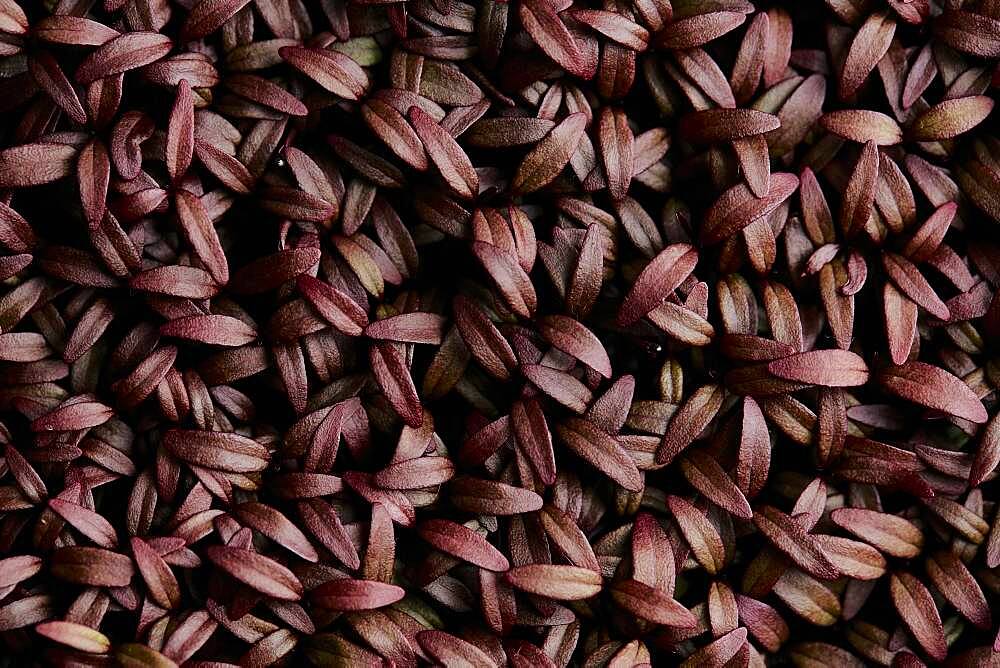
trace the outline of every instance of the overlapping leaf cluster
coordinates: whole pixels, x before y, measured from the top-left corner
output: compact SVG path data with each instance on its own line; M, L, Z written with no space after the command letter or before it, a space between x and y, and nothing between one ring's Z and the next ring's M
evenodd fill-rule
M1000 642L991 610L1000 592L1000 508L995 495L1000 436L995 388L1000 380L1000 146L991 114L1000 77L1000 3L993 0L837 0L752 4L744 0L399 0L0 0L0 565L0 647L22 665L175 665L715 666L996 665Z

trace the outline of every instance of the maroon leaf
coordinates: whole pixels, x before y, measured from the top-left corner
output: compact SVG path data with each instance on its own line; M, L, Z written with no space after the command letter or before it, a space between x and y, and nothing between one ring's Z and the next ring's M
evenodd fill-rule
M597 337L579 322L566 316L548 316L540 322L540 330L543 336L553 345L576 358L596 371L606 378L610 378L612 374L611 364L606 351Z
M263 470L267 466L270 456L267 449L252 439L231 433L184 430L171 430L164 433L163 446L179 459L200 466L235 473L243 473Z
M178 190L175 197L175 204L181 229L197 255L216 283L223 285L229 281L228 262L214 226L204 206L199 198L184 190Z
M896 121L887 115L874 111L862 109L851 109L828 112L821 119L821 124L828 131L849 140L864 144L871 141L880 146L888 146L897 144L902 141L902 130Z
M668 24L666 28L657 35L656 40L657 44L663 48L672 49L687 49L696 47L711 41L735 29L745 21L746 17L743 13L727 11L717 11L685 17Z
M177 297L184 297L194 299L203 299L213 297L218 291L218 286L207 271L195 267L176 265L165 265L145 271L134 276L129 283L133 289Z
M633 173L634 136L628 124L628 118L622 110L604 107L599 118L598 133L601 154L610 193L614 200L621 200L626 196Z
M160 333L165 336L181 338L208 344L227 346L241 346L253 341L258 337L255 329L241 320L226 315L194 315L179 318L169 321L160 327Z
M52 553L49 563L49 569L55 577L74 583L100 587L123 587L129 584L134 571L131 561L127 556L106 549L76 546L58 548Z
M216 31L248 4L250 0L203 0L194 6L188 15L182 28L182 41L187 42L201 39Z
M694 557L701 566L711 575L718 573L723 567L726 559L725 546L722 538L703 512L687 501L677 496L667 496L667 504L676 521L682 535L690 547Z
M365 580L355 580L348 578L332 579L312 590L310 596L315 604L328 609L342 611L350 611L373 610L387 606L403 598L405 591L397 586L380 582Z
M524 28L536 43L546 54L569 72L584 79L592 78L597 62L591 62L578 40L566 27L558 15L548 3L531 1L519 4L519 17Z
M344 333L351 336L358 336L368 324L368 318L363 308L349 295L309 275L303 274L297 278L297 287L303 295L325 320Z
M902 365L889 367L880 373L880 383L887 391L906 400L978 423L987 422L988 414L976 394L962 381L943 369L923 362L912 361Z
M800 181L793 174L783 173L775 173L771 175L768 193L763 197L758 197L745 185L741 184L729 189L719 197L705 215L705 222L701 234L702 242L708 245L716 244L736 233L754 221L770 214L783 202L791 196L798 187Z
M456 507L467 512L503 515L515 515L539 510L543 504L542 498L535 492L503 483L464 476L458 476L452 480L449 486L451 501Z
M476 257L489 274L512 310L522 317L527 318L532 317L537 306L537 298L534 287L526 272L520 267L516 257L512 254L504 252L493 245L476 241L473 245L473 251Z
M401 112L385 102L377 99L368 99L361 109L366 122L376 135L395 153L408 164L419 171L424 171L428 168L427 153L418 133L407 122Z
M556 465L550 432L540 403L532 398L515 402L511 409L510 419L513 423L517 446L528 460L543 484L550 485L556 481Z
M947 320L950 316L949 309L941 300L919 270L908 260L901 256L891 253L883 253L883 265L896 288L914 302L941 320Z
M597 428L590 420L570 418L556 427L556 432L562 442L576 454L626 489L633 491L641 491L643 484L642 477L635 464L616 439Z
M187 171L192 159L194 147L194 106L193 97L190 85L186 79L182 79L177 87L177 92L168 125L167 138L165 150L165 158L169 175L175 186L183 177Z
M841 209L840 224L842 230L849 237L853 236L866 227L871 216L873 203L875 199L880 163L880 154L875 141L869 140L865 145L856 163L844 193Z
M152 63L166 56L173 46L172 41L166 36L150 32L130 32L113 38L85 58L75 73L78 83L86 84L102 78L132 70Z
M765 506L758 509L753 518L755 525L771 542L774 546L786 554L801 568L815 577L828 580L838 577L840 573L826 555L814 537L806 532L793 518L770 506Z
M865 540L887 554L901 558L912 558L919 554L923 545L923 535L919 528L903 518L871 510L850 508L842 508L831 512L831 519L839 526Z
M512 191L516 194L523 194L536 191L552 182L562 170L576 151L587 124L587 115L581 112L577 112L568 116L534 147L521 163L511 183Z
M422 421L423 412L421 408L420 399L407 366L400 344L385 342L377 342L369 348L369 359L374 376L391 404L406 424L412 427L419 427Z
M437 345L441 343L444 320L441 316L429 313L414 312L391 317L376 321L365 327L364 334L370 338L387 340L408 343L420 343Z
M927 653L933 658L939 661L943 660L947 654L947 645L940 617L931 595L924 585L909 573L901 572L890 577L890 590L893 603L904 622Z
M169 609L179 606L180 601L180 591L177 581L169 567L160 556L147 542L140 538L134 536L131 540L132 553L141 576L145 582L150 596L159 606Z
M630 325L646 315L658 304L668 297L692 272L698 261L697 250L687 244L673 244L662 251L645 267L633 285L619 309L618 320L623 325Z
M994 102L990 97L980 95L947 99L932 107L915 118L908 131L911 138L916 141L938 141L953 138L970 130L985 120L993 110Z
M309 109L297 98L286 90L266 79L251 74L236 74L225 78L225 86L235 93L256 103L283 113L296 116L306 116Z
M629 613L653 623L680 628L690 628L696 626L697 618L686 608L678 602L658 589L635 580L623 580L614 584L611 589L611 595L615 602Z
M267 596L281 600L299 601L303 594L303 586L292 572L277 562L265 556L248 550L225 546L210 546L205 553L214 564L234 578Z
M970 621L981 629L989 629L992 624L990 608L978 583L958 556L949 551L940 551L929 557L926 563L927 574L937 590Z
M77 155L77 149L69 145L50 143L36 143L17 146L0 151L0 188L20 188L45 184L58 180L68 175L74 167L74 159Z
M113 527L106 519L97 513L83 506L57 498L51 498L48 503L50 508L78 531L96 544L109 549L117 547L117 538Z
M365 93L369 84L368 78L364 70L350 57L334 50L291 46L284 46L279 51L280 57L328 91L349 100L359 100Z
M490 656L473 644L442 631L434 630L421 630L416 635L416 640L424 651L442 665L462 665L471 668L495 668L496 663Z
M692 141L707 143L715 143L745 139L770 132L780 127L780 120L772 114L751 109L739 109L720 108L697 111L682 117L679 128L686 138Z
M462 525L445 520L428 520L417 526L418 534L433 547L473 564L492 571L507 571L511 566L506 557L488 542L478 533Z
M246 294L254 294L272 290L306 272L317 264L320 258L320 250L313 247L306 247L283 250L273 254L259 258L238 270L233 277L231 287L238 292Z
M70 116L75 123L85 124L87 120L86 114L75 91L56 60L52 55L44 51L38 53L28 60L29 69L35 81L52 99L58 106Z
M696 439L715 416L722 404L724 393L719 385L706 385L697 389L673 416L656 453L656 463L660 465L667 464Z
M588 599L599 593L602 588L602 576L589 569L565 565L532 564L513 568L506 573L505 578L506 582L518 590L556 600L571 601Z
M466 199L471 199L477 196L479 191L479 178L468 157L453 137L418 106L410 107L408 116L427 153L452 191Z
M82 624L64 621L48 621L35 626L35 631L40 635L54 641L80 651L92 654L105 654L111 649L111 641L103 634L96 630Z
M896 22L885 12L877 12L869 15L855 35L847 54L840 76L839 90L841 98L849 98L855 93L888 50L895 34Z
M846 387L864 385L868 380L869 374L867 366L863 358L849 351L834 349L830 350L818 350L797 354L770 362L767 369L777 377L793 381L830 387Z
M234 514L240 521L258 531L303 559L312 562L319 561L319 556L304 534L289 520L277 510L265 504L256 502L246 502L234 507Z
M681 471L690 484L714 503L734 515L743 519L752 519L753 513L749 504L741 491L713 458L700 451L691 451L680 462Z

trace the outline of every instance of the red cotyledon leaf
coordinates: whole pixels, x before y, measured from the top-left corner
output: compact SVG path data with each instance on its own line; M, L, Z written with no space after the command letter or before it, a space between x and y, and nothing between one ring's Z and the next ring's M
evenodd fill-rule
M520 266L515 255L504 251L491 244L476 241L473 245L474 254L493 280L510 307L520 316L526 318L532 317L537 307L537 294L529 276Z
M331 580L310 591L310 598L316 605L333 610L342 611L356 611L373 610L390 605L403 598L405 591L398 586L369 580L356 580L349 578L341 578Z
M290 115L301 116L307 115L308 109L298 98L276 84L264 78L248 74L237 74L227 77L224 81L226 87L238 94L252 101Z
M218 285L225 285L229 280L229 272L228 261L215 228L201 199L185 190L178 190L174 201L181 229L206 269ZM190 162L189 155L186 162Z
M418 489L445 483L454 476L455 468L451 460L445 457L420 457L399 462L388 466L377 473L375 478L376 484L389 489Z
M460 665L472 668L493 668L497 665L494 659L488 654L474 644L443 631L435 630L420 630L415 635L416 641L424 652L442 665Z
M588 80L593 74L590 64L577 38L567 28L559 16L548 3L531 1L519 4L519 17L524 28L539 47L551 58L571 73Z
M821 125L828 131L846 139L863 144L872 141L879 146L890 146L900 143L903 138L902 130L897 122L891 117L876 111L861 109L850 109L828 112L820 120Z
M179 459L204 467L235 473L242 473L260 471L267 467L270 456L268 449L252 439L233 433L213 432L175 429L166 432L163 438L163 446Z
M593 597L601 591L603 584L601 575L589 569L565 565L532 564L513 568L504 575L505 581L518 590L555 600L566 601L584 600Z
M577 418L570 418L556 426L555 430L561 441L576 454L626 489L639 492L643 486L642 476L633 461L616 439L597 428L593 423L588 420Z
M700 13L680 18L668 24L655 38L656 44L665 49L688 49L703 45L733 30L742 24L746 19L746 15L741 12L727 11L716 11L714 12Z
M660 590L635 580L623 580L612 585L611 590L612 599L621 607L631 613L652 623L681 628L691 628L697 624L697 619L687 608Z
M900 558L911 558L917 556L922 549L924 541L922 530L904 518L872 510L857 508L841 508L833 511L830 516L834 523L869 543L888 555Z
M60 179L70 174L78 151L74 146L52 143L28 143L0 150L0 188L18 188L46 184Z
M76 70L76 80L82 84L88 84L96 80L132 70L157 61L169 53L173 44L168 36L152 32L129 32L113 38L88 55Z
M455 477L449 484L451 502L458 508L467 512L501 515L516 515L541 509L543 505L542 497L530 490L500 482L462 475Z
M272 559L248 550L225 546L212 546L207 549L206 554L215 565L239 581L267 596L282 600L299 600L303 594L303 586L291 571Z
M682 473L691 485L714 503L734 515L743 519L752 519L753 513L749 504L743 494L714 458L700 451L689 451L679 462Z
M443 179L456 194L465 199L471 199L477 196L479 191L479 178L467 155L455 139L430 116L418 106L412 106L408 113L408 117L425 148L430 159L438 169Z
M239 520L272 540L304 560L316 563L319 559L319 555L303 533L286 517L278 510L265 504L257 502L245 502L234 507L233 513Z
M182 79L178 85L175 99L169 119L165 152L165 159L171 180L176 185L185 175L192 160L194 148L194 103L191 87L187 79Z
M701 241L707 245L713 245L720 242L741 230L754 221L767 216L792 195L799 186L799 179L795 175L786 173L773 173L770 179L768 193L762 197L756 197L747 185L741 184L729 189L720 196L705 214L704 224L701 231Z
M954 138L969 131L984 121L991 114L994 104L993 98L982 95L971 96L948 99L928 109L914 119L908 130L909 137L916 141L939 141Z
M541 334L553 345L579 360L607 378L612 376L611 362L603 345L593 333L578 321L566 316L552 315L542 319L540 323Z
M347 55L334 50L295 46L284 46L279 49L280 57L328 91L349 100L357 100L363 97L369 86L368 76L359 64Z
M255 329L243 321L230 316L220 315L192 315L175 319L163 324L160 328L161 335L185 339L210 344L225 346L241 346L253 341L258 337Z
M850 98L859 88L888 50L895 34L896 22L885 11L874 13L868 16L855 35L846 55L839 79L839 92L842 99Z
M674 244L665 248L645 267L636 280L619 309L618 320L623 325L630 325L646 315L658 304L671 294L693 271L698 261L698 254L695 248L687 244Z
M898 290L915 303L925 309L940 320L946 320L951 316L946 304L941 300L917 267L909 260L902 256L887 252L882 255L884 268L890 279Z
M364 334L370 338L388 340L397 342L431 344L436 345L441 343L443 334L444 318L436 314L421 312L412 312L389 317L371 323L365 327Z
M506 571L511 567L507 558L478 533L465 526L446 520L437 519L424 521L417 528L417 532L421 537L435 548L480 567L493 571Z
M159 606L168 609L177 607L180 603L181 598L180 588L176 579L168 565L156 551L144 540L138 537L133 537L130 542L132 553L139 571L145 583L150 596Z
M547 485L553 484L556 479L556 465L551 436L542 406L536 399L528 398L514 403L511 409L510 419L512 423L517 445L543 483Z
M191 9L181 29L182 41L188 42L203 38L216 31L248 4L250 0L202 0Z
M511 188L515 194L529 193L538 190L552 182L562 170L576 151L580 139L588 122L587 115L581 111L570 115L554 128L529 152L520 165L512 181Z
M688 501L680 497L671 495L667 497L667 505L674 517L684 539L690 547L694 557L701 566L711 575L715 575L723 568L726 559L725 546L722 538L705 514Z
M830 387L847 387L863 385L868 381L869 373L865 360L853 352L836 349L817 350L796 354L773 361L768 364L768 371L781 379Z
M109 187L111 166L108 153L104 145L100 140L94 139L85 146L80 152L77 159L77 177L84 214L91 229L96 229L101 223L106 213L108 185Z
M756 510L753 518L755 525L771 542L774 546L790 557L795 564L815 577L828 580L838 577L840 573L824 552L821 546L812 535L806 532L795 519L771 506L765 506Z
M680 129L687 140L703 143L717 143L737 140L765 134L780 127L780 120L772 114L751 109L736 109L719 108L696 111L681 118Z
M82 652L99 655L106 654L111 648L111 642L108 637L98 631L86 625L67 621L48 621L35 626L35 631L40 635L53 641Z
M634 136L628 124L628 118L622 110L606 107L601 112L598 122L598 136L600 148L600 154L605 170L609 191L613 199L617 201L622 200L627 194L633 173Z
M906 400L978 423L985 423L988 418L988 413L980 400L968 385L954 375L939 367L919 361L910 361L902 365L886 367L879 375L879 382L885 390Z
M940 661L947 655L947 645L940 616L930 593L924 585L914 576L904 571L890 576L890 589L891 597L898 613L911 632L930 657Z

